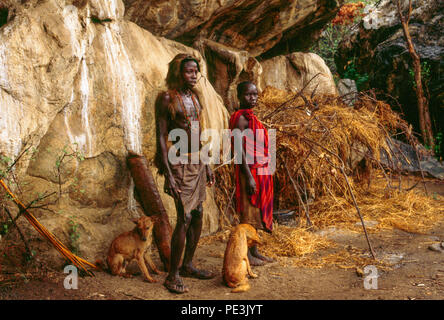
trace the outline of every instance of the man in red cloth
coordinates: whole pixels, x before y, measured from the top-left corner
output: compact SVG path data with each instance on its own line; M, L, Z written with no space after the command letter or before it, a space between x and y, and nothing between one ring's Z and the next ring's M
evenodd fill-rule
M246 223L250 224L257 229L261 229L267 232L272 232L273 202L273 180L272 173L270 169L268 137L268 131L254 114L252 109L256 106L258 97L258 91L256 85L250 82L242 82L237 86L237 91L240 107L230 118L230 128L233 132L234 144L233 143L236 167L236 210L240 215L240 223ZM274 260L259 253L257 246L253 246L249 251L248 255L250 264L256 266L261 265ZM236 135L236 129L243 133Z

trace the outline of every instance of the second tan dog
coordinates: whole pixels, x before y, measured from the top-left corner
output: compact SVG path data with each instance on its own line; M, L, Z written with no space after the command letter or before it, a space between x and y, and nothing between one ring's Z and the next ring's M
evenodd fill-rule
M149 254L145 255L145 251L150 248L152 240L152 232L154 224L153 218L146 216L142 216L141 218L132 221L137 225L133 230L121 234L114 239L110 246L107 258L107 262L110 270L113 275L118 275L126 277L131 277L131 275L126 272L126 267L130 261L135 260L148 282L157 282L150 275L145 263L146 262L151 269L156 274L160 273L152 261Z
M232 292L243 292L250 289L247 276L248 275L254 279L258 276L252 272L247 255L248 253L248 248L261 242L255 228L248 224L240 224L232 230L226 248L224 258L223 270L222 271L225 284L233 289Z

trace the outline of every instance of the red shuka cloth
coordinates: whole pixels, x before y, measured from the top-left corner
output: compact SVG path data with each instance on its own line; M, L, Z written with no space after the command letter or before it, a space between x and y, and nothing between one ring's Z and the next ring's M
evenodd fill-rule
M272 175L269 169L268 144L268 133L266 129L255 115L251 109L240 109L231 116L229 124L231 130L236 129L238 124L239 116L244 116L249 122L248 128L252 130L253 136L246 134L242 144L246 154L247 161L255 159L249 166L251 173L256 183L256 193L248 196L251 204L260 209L263 223L268 232L272 232L273 208L273 180ZM240 184L241 164L235 164L236 195L236 211L240 214L242 211L241 192L243 192ZM261 174L257 174L259 169Z

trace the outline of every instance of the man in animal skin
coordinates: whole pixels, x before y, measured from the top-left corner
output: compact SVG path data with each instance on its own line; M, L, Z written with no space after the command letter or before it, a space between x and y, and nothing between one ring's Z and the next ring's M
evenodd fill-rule
M199 270L191 263L201 234L203 211L202 203L205 199L206 191L206 185L213 185L215 181L214 175L209 165L203 164L199 157L198 161L192 161L199 152L201 147L200 141L202 106L193 89L197 83L200 70L199 62L195 57L184 54L179 54L169 63L169 69L166 79L168 90L159 94L156 104L157 146L156 163L160 173L165 175L165 184L164 191L174 198L177 214L177 220L171 243L171 264L164 285L171 293L184 293L190 290L183 282L182 277L192 277L200 279L210 279L217 275L207 270ZM174 129L179 129L186 133L187 143L187 152L177 148L172 150L176 145L168 145L168 134ZM182 161L171 161L171 154ZM179 267L183 251L184 255L182 265ZM191 139L195 139L194 144Z

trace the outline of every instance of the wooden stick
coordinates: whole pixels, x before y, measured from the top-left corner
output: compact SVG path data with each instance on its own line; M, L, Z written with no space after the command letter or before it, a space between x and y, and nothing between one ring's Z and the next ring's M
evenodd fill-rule
M86 265L95 269L99 269L95 265L79 257L74 254L65 246L50 232L42 225L38 221L27 209L13 193L9 189L5 183L0 178L0 184L18 207L25 217L37 231L53 245L57 250L61 254L75 265L80 268L88 274L94 277L94 275L91 271L87 270Z
M330 165L334 168L340 170L345 179L348 190L351 196L362 225L369 249L373 258L376 259L376 256L372 246L369 239L365 224L355 197L351 187L348 180L344 167L345 167L344 163L340 157L336 154L318 143L314 141L303 136L304 137L299 137L308 144L314 144L322 149L331 155L338 159L342 166L339 167L335 165L326 157L325 158ZM293 136L297 136L299 135L286 132L288 134Z
M231 225L231 221L227 218L226 214L229 208L231 207L233 210L232 205L232 200L235 194L236 188L235 186L232 192L230 197L229 195L228 197L227 191L224 189L223 189L227 196L228 200L227 205L223 213L222 219L223 218L229 222ZM220 228L222 225L220 220L220 222Z
M297 93L291 98L280 105L274 110L267 115L265 115L262 119L262 121L264 121L271 117L282 110L285 105L290 102L294 101L297 97L301 95L305 89L310 83L310 82L322 73L319 72L308 81L301 90Z
M20 228L16 223L12 216L7 207L5 207L3 208L9 217L12 222L10 223L14 225L18 232L20 237L23 242L25 246L25 248L29 256L32 256L32 253L29 247L28 243L25 238ZM20 213L16 216L18 217L20 214Z
M286 164L284 160L282 158L283 163L294 189L295 190L298 197L298 199L301 205L303 206L305 214L309 228L311 228L313 225L310 219L309 213L304 203L303 202L302 198L295 182L292 177L287 165Z
M130 152L127 157L127 164L134 182L136 191L145 215L155 217L155 222L153 232L155 243L158 249L159 255L166 271L170 270L171 247L172 228L169 222L168 215L161 198L155 182L154 177L148 165L148 162L144 156Z

